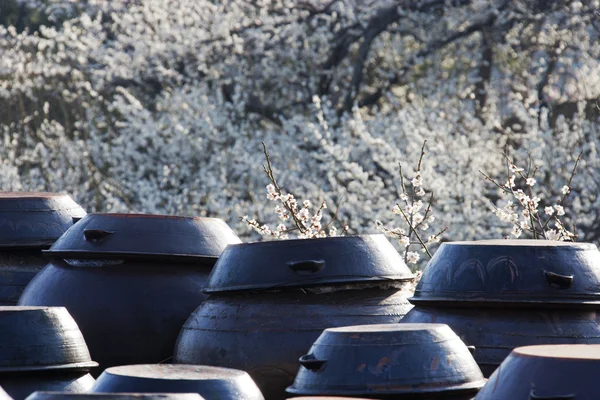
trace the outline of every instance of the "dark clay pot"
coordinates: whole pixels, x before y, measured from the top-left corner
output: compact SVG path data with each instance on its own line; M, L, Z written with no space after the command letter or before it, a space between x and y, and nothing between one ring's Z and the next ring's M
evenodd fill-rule
M0 383L11 396L16 400L21 400L27 398L33 391L60 391L82 393L89 391L94 384L95 380L87 371L73 371L22 372L9 374L2 374Z
M600 371L600 345L540 345L523 347L514 349L492 376L476 397L476 400L504 400L509 399L522 400L595 400L599 398L597 382Z
M67 195L62 194L46 193L18 192L20 193L0 193L0 306L7 305L16 305L20 295L30 281L48 262L42 258L41 250L48 248L68 229L87 213Z
M78 393L56 392L44 392L40 391L30 395L26 400L203 400L203 397L196 393Z
M297 361L326 328L350 325L392 323L398 322L411 307L406 298L412 275L392 245L381 235L268 242L233 245L227 248L211 274L206 291L211 293L210 298L192 314L181 330L174 353L174 363L214 365L245 370L250 374L268 400L286 398L285 388L291 384L298 369Z
M21 400L36 390L55 390L77 392L84 392L90 389L95 381L87 371L99 365L92 361L82 335L77 325L64 307L0 307L0 385L16 400Z
M546 241L513 240L495 240L493 241L444 243L425 269L413 297L408 300L416 305L401 322L406 323L443 323L449 325L465 343L477 347L475 358L486 378L493 372L515 347L540 344L557 344L576 343L589 344L600 343L600 327L597 322L596 310L599 305L600 296L596 289L600 283L600 254L595 245Z
M47 253L56 258L30 283L18 303L24 305L42 305L65 306L74 317L85 337L92 357L100 363L100 372L109 366L143 363L156 363L170 360L178 332L191 312L205 299L202 289L219 252L230 242L239 241L222 220L142 215L104 214L90 214L63 236Z
M329 328L324 331L306 354L299 359L300 369L292 386L287 389L288 393L299 395L355 396L376 398L445 399L470 400L486 382L469 350L447 325L439 324L386 324Z
M161 365L134 365L109 368L102 373L91 391L95 393L136 392L144 392L197 393L207 400L264 400L260 391L252 379L246 372L234 369L204 366L159 364Z

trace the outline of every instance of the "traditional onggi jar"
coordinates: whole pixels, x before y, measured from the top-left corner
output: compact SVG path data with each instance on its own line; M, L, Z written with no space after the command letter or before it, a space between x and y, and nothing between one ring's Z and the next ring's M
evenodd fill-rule
M224 221L218 219L136 214L89 214L65 233L46 253L52 260L27 287L18 303L23 305L65 306L73 316L85 337L92 357L100 363L100 372L109 366L145 363L158 363L170 359L179 330L189 315L206 297L202 290L213 265L226 245L241 242Z
M99 365L92 361L83 337L76 323L64 307L30 307L0 306L0 386L15 400L23 400L33 392L41 390L53 390L73 392L87 392L94 383L94 378L89 374L89 370Z
M540 344L600 343L600 326L597 319L597 310L600 306L600 253L594 244L534 240L492 240L486 241L443 243L424 271L413 297L408 300L415 305L401 323L441 323L449 325L467 345L476 346L475 358L485 376L489 376L515 347Z
M513 350L492 375L486 384L477 395L476 400L494 400L517 399L540 400L595 400L599 398L597 384L600 373L600 345L587 345L575 344L573 345L541 345L520 347Z
M301 366L293 384L286 391L294 395L363 397L380 399L397 398L409 398L415 400L451 399L456 400L471 400L486 382L469 349L446 324L385 324L329 328L324 331L306 354L299 359Z
M97 393L126 392L180 392L184 393L191 392L197 393L208 400L265 400L254 381L246 372L234 369L206 366L162 364L152 365L133 365L107 368L101 375L90 392Z
M285 388L291 384L298 369L297 359L306 352L325 328L361 324L397 323L412 306L406 301L413 276L400 255L383 235L357 236L263 242L232 245L225 250L215 266L205 289L211 296L192 313L182 329L175 348L174 363L213 365L245 370L252 376L267 400L286 398Z
M7 305L15 305L24 289L34 276L46 265L47 261L42 256L42 250L47 249L68 229L87 213L67 194L27 192L0 192L0 306Z

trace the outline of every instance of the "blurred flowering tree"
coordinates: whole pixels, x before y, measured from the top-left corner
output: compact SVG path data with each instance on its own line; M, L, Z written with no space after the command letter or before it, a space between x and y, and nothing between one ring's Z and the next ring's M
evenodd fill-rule
M277 222L264 198L261 140L268 145L283 190L298 197L335 204L344 196L337 218L350 226L350 233L375 231L375 219L388 223L401 190L397 164L414 158L427 138L429 163L419 172L435 193L434 212L450 229L445 235L451 239L504 237L507 228L492 214L490 201L502 209L501 192L480 178L479 169L496 178L504 174L503 150L518 159L526 148L545 175L535 176L547 189L550 204L567 181L579 151L584 151L566 208L565 222L577 224L579 240L597 241L600 237L598 131L599 125L596 101L600 92L599 1L420 0L367 2L348 0L231 0L226 2L170 0L14 0L23 14L35 9L36 21L15 26L19 16L1 19L0 33L0 180L3 189L60 190L70 192L90 210L115 211L119 210L221 216L250 235L238 216L253 215L269 224Z

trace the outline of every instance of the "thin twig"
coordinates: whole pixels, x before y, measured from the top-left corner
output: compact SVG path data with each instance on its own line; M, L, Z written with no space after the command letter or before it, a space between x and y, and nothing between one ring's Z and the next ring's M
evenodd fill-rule
M412 231L415 235L422 247L430 258L432 258L432 256L428 249L426 245L423 241L418 233L414 228L411 222L408 218L407 216L402 209L403 208L399 208L400 211L402 215L406 221L409 225Z

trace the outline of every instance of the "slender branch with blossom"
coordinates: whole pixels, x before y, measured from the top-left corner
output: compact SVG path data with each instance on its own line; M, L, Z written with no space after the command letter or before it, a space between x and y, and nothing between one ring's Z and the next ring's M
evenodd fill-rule
M498 188L502 194L507 194L513 197L516 201L509 200L501 209L492 204L494 214L502 221L512 224L511 236L518 238L525 232L530 233L533 239L543 239L561 241L575 241L577 237L575 225L572 232L566 229L565 224L558 218L565 215L563 204L571 192L571 184L582 155L580 152L575 162L567 183L561 189L561 195L554 204L549 204L543 208L543 215L539 209L542 199L533 192L537 181L535 177L539 167L532 165L531 155L528 156L528 169L518 167L508 155L504 154L507 163L508 179L503 185L480 170L481 174ZM554 228L550 228L550 223L554 223Z
M323 225L322 220L323 214L327 207L326 201L322 201L316 211L312 212L314 208L310 200L303 200L301 208L297 200L292 194L284 192L276 180L272 166L271 160L264 142L262 142L263 150L266 160L266 165L263 165L263 169L271 183L266 186L267 194L267 199L278 203L275 207L275 211L281 223L274 229L265 224L258 223L255 219L251 219L247 216L239 217L249 227L264 236L270 236L277 239L289 239L289 232L296 231L299 239L324 237L331 236L338 236L338 229L334 224L337 219L339 204L332 218L327 224ZM348 230L348 225L341 226L341 235L345 235ZM288 222L293 222L293 227L285 226Z
M376 224L379 230L388 235L397 239L399 244L404 247L404 258L405 262L415 264L420 258L419 252L411 251L411 246L416 245L420 246L422 250L429 258L433 257L427 245L439 242L442 234L449 228L447 226L435 234L429 235L426 240L423 239L422 232L427 231L430 223L434 222L435 218L432 214L432 205L434 198L433 192L430 194L424 213L420 212L424 205L423 201L419 198L426 196L421 174L421 169L427 140L425 140L422 146L416 170L416 176L410 181L411 185L411 189L407 190L401 163L399 166L399 171L400 175L402 192L399 197L405 205L396 204L392 209L393 213L401 216L407 225L408 233L406 229L402 228L386 228L381 221L376 220Z

